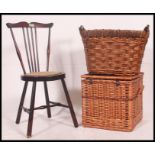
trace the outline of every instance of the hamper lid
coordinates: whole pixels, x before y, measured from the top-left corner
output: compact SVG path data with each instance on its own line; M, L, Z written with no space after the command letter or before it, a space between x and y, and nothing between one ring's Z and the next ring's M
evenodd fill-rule
M104 75L106 74L102 75L88 74L81 75L81 78L86 78L97 79L112 80L130 80L128 81L135 79L136 79L143 76L144 73L142 72L137 75L131 76L124 76L110 75Z

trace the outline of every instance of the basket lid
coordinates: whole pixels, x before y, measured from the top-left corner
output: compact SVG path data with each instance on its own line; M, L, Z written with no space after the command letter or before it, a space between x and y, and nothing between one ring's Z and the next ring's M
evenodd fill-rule
M110 75L102 75L88 74L81 75L81 78L86 78L97 79L112 80L123 80L121 81L125 80L129 80L128 81L136 79L143 76L144 73L142 72L137 75L131 76L124 76Z

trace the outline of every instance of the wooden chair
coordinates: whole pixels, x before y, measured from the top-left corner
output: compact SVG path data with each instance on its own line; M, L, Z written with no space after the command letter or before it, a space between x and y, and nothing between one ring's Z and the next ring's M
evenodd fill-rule
M24 74L22 75L21 76L21 80L25 81L25 82L18 111L17 115L16 122L18 125L20 123L21 113L22 113L22 109L29 114L28 124L27 131L27 137L31 137L33 121L33 118L34 110L43 109L47 108L47 115L50 119L51 115L51 111L50 107L59 106L66 107L64 108L69 108L73 122L75 127L78 127L78 123L76 118L70 98L65 82L65 73L51 71L50 73L49 69L50 55L50 49L51 29L54 23L48 23L48 24L33 22L29 23L25 22L20 22L18 23L8 23L6 24L7 26L10 30L11 34L15 47L17 55L20 61L21 66ZM68 104L69 105L65 105L57 102L53 102L49 100L48 90L47 85L47 81L53 81L55 80L61 80ZM48 30L47 43L47 60L46 71L42 72L40 70L39 58L39 54L38 49L39 51L38 38L38 31L42 28L46 29ZM36 86L37 82L43 82L44 86L46 105L41 106L39 107L35 107L35 98ZM28 109L24 107L23 108L24 102L24 100L28 84L28 82L33 82L32 89L30 108ZM23 48L22 52L20 51L18 43L17 45L17 40L15 37L15 33L13 29L15 29L16 28L20 28L21 30L23 40L25 48L25 51ZM25 65L23 61L23 51L27 52L26 53L26 60L28 65L29 71L27 74L26 70Z

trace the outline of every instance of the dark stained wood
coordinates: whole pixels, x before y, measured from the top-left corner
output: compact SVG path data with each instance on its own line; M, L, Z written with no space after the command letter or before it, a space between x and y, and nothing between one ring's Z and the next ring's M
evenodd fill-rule
M43 23L33 22L29 23L24 21L16 23L8 23L6 24L8 28L16 28L27 27L31 27L46 28L50 28L55 24L51 23L45 23L47 24Z
M12 28L10 28L11 36L12 36L15 47L17 55L20 61L24 74L26 74L26 72L23 62L20 50L19 49L14 35Z
M47 70L46 68L47 72L49 70L49 66L50 54L50 42L51 34L50 36L51 32L51 29L49 27L48 39L47 52Z
M21 98L20 104L18 110L16 121L17 124L21 123L20 122L21 115L24 102L26 92L28 84L28 81L26 81L24 85L24 86Z
M32 136L32 132L33 120L34 110L45 109L46 107L47 111L47 116L51 118L51 109L49 108L59 106L66 108L69 108L73 121L75 127L78 127L78 124L69 95L64 79L66 74L62 73L58 74L49 76L50 75L44 76L28 76L28 74L26 74L26 71L22 58L23 49L21 54L15 38L12 28L21 28L22 30L25 48L27 60L28 66L30 72L40 72L39 56L38 47L39 46L38 41L37 28L47 28L48 32L47 49L46 53L47 59L46 66L45 70L48 72L49 71L49 67L51 48L50 42L51 40L51 28L53 25L53 23L48 23L46 24L34 22L29 23L25 22L21 22L17 23L8 23L6 24L8 28L10 28L12 38L15 46L16 52L21 64L24 73L25 74L21 76L21 80L25 81L25 83L22 94L20 104L18 110L16 121L17 124L19 124L22 112L22 109L29 114L28 124L27 131L27 137L31 137ZM47 81L54 81L57 80L61 80L65 93L68 104L69 105L65 105L57 102L53 102L49 100L49 97L47 85ZM43 82L44 84L45 97L46 101L46 105L43 105L39 107L34 106L35 102L36 82ZM23 107L25 95L26 94L27 86L29 81L33 82L31 98L30 109Z
M48 92L47 83L48 82L44 81L44 86L45 96L47 108L47 114L49 118L51 117L51 113L49 101L49 96Z
M30 61L28 49L27 45L28 46L26 41L26 37L24 28L22 28L24 40L24 42L26 53L28 64L30 72L32 72Z
M30 26L34 27L43 28L51 28L54 24L53 23L49 23L45 24L45 23L32 22L31 21Z
M58 102L49 101L49 103L53 104L49 106L51 106L52 107L57 106L66 107L64 108L69 108L69 106L67 105L62 104Z
M39 81L37 82L42 81L40 82L47 81L52 81L59 80L63 78L65 78L65 74L63 72L62 74L53 76L51 78L50 76L48 77L49 76L43 77L34 77L22 75L21 78L21 80L26 81Z
M30 113L30 109L29 109L25 107L23 107L24 112L25 112L29 114Z
M37 31L36 27L34 28L35 32L35 40L36 50L37 62L38 72L40 72L39 58L38 49L38 42L37 35Z
M38 70L37 69L36 60L35 51L34 40L32 27L31 29L30 27L31 31L31 39L32 45L33 57L34 67L34 71L37 72Z
M36 82L33 82L32 91L31 98L31 102L29 116L28 125L27 132L27 136L28 138L32 136L32 130L33 120L34 110L35 98L36 86Z
M12 23L8 23L6 24L8 28L18 28L25 27L29 27L29 24L28 23L23 21L24 22Z
M30 40L29 29L28 28L26 29L27 31L28 44L30 56L31 64L32 72L36 71L34 69L34 65L32 57L31 44Z
M69 108L73 122L75 127L78 127L78 124L75 114L72 104L68 91L66 85L64 78L62 79L61 80L62 84L66 97L66 99L68 103Z
M48 108L49 107L54 107L58 106L66 108L70 108L68 107L70 106L66 105L56 102L54 102L50 101L49 103L51 104L49 106L45 105L39 106L34 108L33 110L43 110ZM25 112L29 114L30 113L30 109L23 107L23 109Z
M49 30L48 36L47 51L47 57L46 68L47 72L49 69L50 51L50 44L51 32L51 28L53 25L53 23L45 23L33 22L29 23L24 21L16 23L8 23L6 24L9 29L10 27L11 33L13 36L13 38L14 42L18 57L22 66L24 73L26 73L26 71L23 63L21 54L16 41L13 33L12 28L22 28L24 40L25 48L27 57L27 61L30 72L39 72L40 70L39 61L38 46L37 29L38 28L48 28ZM26 34L24 29L24 28L26 29Z

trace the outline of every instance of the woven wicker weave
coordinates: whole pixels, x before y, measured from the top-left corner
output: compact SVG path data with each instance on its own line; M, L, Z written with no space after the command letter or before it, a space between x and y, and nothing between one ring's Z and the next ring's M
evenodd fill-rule
M149 26L146 26L143 31L139 31L119 30L86 30L82 25L79 30L82 37L83 42L86 56L86 60L88 72L94 74L103 74L124 75L132 75L139 74L142 60L144 52L145 46L147 42L149 35Z
M122 77L124 76L105 76L87 75L83 75L82 78L82 123L84 127L90 127L107 129L111 130L132 131L136 125L142 118L142 96L143 86L142 82L143 78L143 74L141 73L140 75L134 76Z

